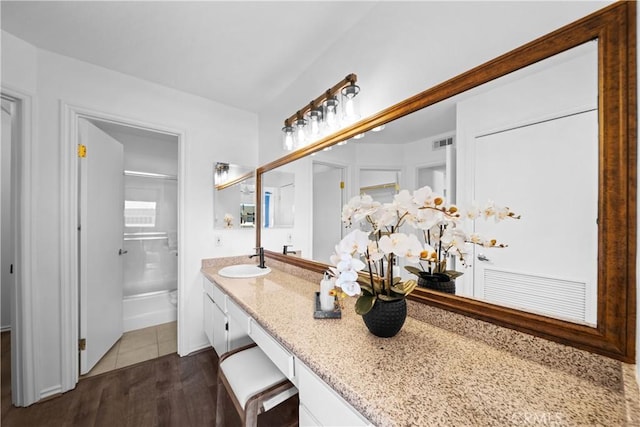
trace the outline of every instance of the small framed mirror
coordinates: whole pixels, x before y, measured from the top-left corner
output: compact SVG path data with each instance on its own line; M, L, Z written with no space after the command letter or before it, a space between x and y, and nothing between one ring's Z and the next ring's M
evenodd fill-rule
M217 162L214 166L214 201L213 217L214 229L251 229L255 228L256 219L255 214L255 195L256 189L255 174L252 168L227 163Z

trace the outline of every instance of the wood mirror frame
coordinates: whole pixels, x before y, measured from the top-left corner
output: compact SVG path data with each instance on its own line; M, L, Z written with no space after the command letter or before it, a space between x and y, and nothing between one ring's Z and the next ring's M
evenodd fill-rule
M598 266L598 291L597 327L590 327L463 297L418 288L409 296L413 300L627 362L635 364L636 280L636 144L636 2L620 2L609 6L405 100L313 144L258 168L256 186L261 195L262 174L283 165L463 92L591 40L598 38L599 145ZM267 257L318 272L327 270L326 264L265 250ZM256 245L260 246L262 203L257 203Z

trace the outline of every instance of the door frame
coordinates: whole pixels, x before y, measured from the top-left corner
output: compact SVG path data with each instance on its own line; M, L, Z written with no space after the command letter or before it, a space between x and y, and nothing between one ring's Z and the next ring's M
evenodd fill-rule
M39 366L35 359L40 352L39 342L35 339L38 335L36 328L32 279L34 275L35 246L33 240L33 219L36 203L32 190L34 181L33 154L33 141L35 137L35 95L3 84L0 88L2 96L14 101L17 115L17 137L12 136L12 183L13 199L16 203L13 221L16 227L14 239L16 243L14 257L16 266L15 273L15 287L11 303L12 312L11 319L11 367L12 403L16 406L27 406L40 399L37 384Z
M61 224L60 259L61 289L61 393L73 389L79 380L79 357L78 353L79 327L79 268L78 255L79 247L77 233L79 224L78 211L78 185L79 181L77 148L79 141L78 122L80 118L111 123L176 136L178 140L178 302L177 310L178 328L178 353L181 354L186 347L185 334L181 333L181 328L186 324L183 306L184 299L185 267L185 253L183 245L184 227L185 168L186 150L185 131L97 110L71 104L60 100L61 120L60 137L61 166L60 170L61 194Z

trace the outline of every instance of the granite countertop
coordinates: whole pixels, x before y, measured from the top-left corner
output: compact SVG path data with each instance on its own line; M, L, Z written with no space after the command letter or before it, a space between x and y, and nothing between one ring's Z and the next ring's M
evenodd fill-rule
M247 279L230 279L217 275L220 266L210 267L203 266L202 273L216 283L285 347L303 362L365 417L377 426L534 426L615 426L634 425L628 418L624 388L621 384L595 381L521 357L478 341L409 317L398 335L387 339L376 337L369 333L361 318L353 309L354 299L346 299L341 319L313 319L314 295L320 285L272 267L272 272L265 276Z

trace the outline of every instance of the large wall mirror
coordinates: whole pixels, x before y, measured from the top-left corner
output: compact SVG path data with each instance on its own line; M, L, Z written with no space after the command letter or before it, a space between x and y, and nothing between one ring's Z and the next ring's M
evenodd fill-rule
M256 234L268 256L317 271L325 270L334 246L346 232L340 220L340 211L350 197L365 193L382 202L391 201L399 189L412 190L427 185L461 207L490 200L505 204L522 215L522 220L498 224L476 221L467 227L509 243L507 250L473 248L472 261L456 281L455 295L420 288L411 295L415 300L630 362L635 362L636 123L635 110L635 5L617 3L404 101L316 143L258 169L258 186L264 189L280 173L289 174L296 187L287 203L291 203L292 221L286 233L268 235L268 227ZM302 257L283 256L281 248L293 237ZM259 202L258 211L266 208Z

